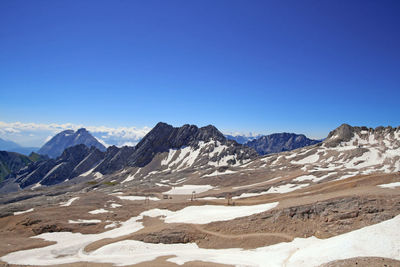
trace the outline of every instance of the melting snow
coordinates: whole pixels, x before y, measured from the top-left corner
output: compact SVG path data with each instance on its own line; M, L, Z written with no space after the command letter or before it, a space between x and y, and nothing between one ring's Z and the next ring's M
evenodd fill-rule
M297 190L298 189L308 186L310 184L286 184L284 185L279 186L275 187L271 187L268 191L265 191L257 193L242 193L242 194L238 196L235 196L231 199L238 199L252 197L258 196L275 193L285 193Z
M304 164L308 164L316 162L319 158L319 155L317 154L313 154L301 160L298 161L294 161L291 163L295 164L299 164L303 165Z
M309 186L309 184L289 184L282 185L274 187L273 185L267 192L270 193L286 193L294 191L305 187Z
M94 210L88 212L91 214L97 214L106 213L110 212L110 211L103 209L98 209Z
M276 207L279 203L277 202L272 203L248 206L221 206L215 205L193 206L186 207L183 209L174 212L174 211L155 209L144 212L140 215L154 217L163 216L163 220L167 223L184 223L205 224L218 221L224 221L231 220L236 218L248 216L266 211Z
M134 173L136 174L130 175L123 181L122 180L122 184L130 181L134 179L136 175L140 172L141 168L140 168Z
M129 200L133 201L138 200L145 200L146 198L146 196L116 196L122 200ZM149 200L155 201L159 201L160 199L156 197L148 197Z
M73 224L88 223L100 223L101 221L102 220L93 219L91 220L80 219L76 220L69 220L68 223Z
M221 175L231 174L236 173L236 171L228 170L227 170L224 172L220 172L218 170L214 171L214 172L210 174L204 175L201 177L209 177Z
M95 167L91 169L86 172L81 174L80 176L86 176L92 173L95 168Z
M310 180L315 181L313 180L317 179L317 177L313 175L302 175L304 176L300 176L292 180L295 181L300 182L308 180Z
M70 206L75 200L79 199L79 197L75 197L70 199L66 202L64 202L59 205L65 207L67 206Z
M54 167L45 175L43 179L47 178L48 176L56 170L62 165L65 163L61 163L59 164Z
M99 172L95 172L94 175L96 180L102 178L103 176L104 175Z
M166 192L164 192L164 194L179 195L188 195L192 194L193 191L198 194L199 193L205 192L214 188L213 186L209 185L184 185L180 187L176 187Z
M14 212L13 215L18 215L31 212L34 211L34 208L32 208L24 211Z
M110 228L114 228L117 227L118 224L115 222L113 222L111 223L107 225L106 224L104 228L106 229Z
M229 249L206 249L200 248L195 244L153 244L130 240L121 241L106 245L92 252L83 253L84 247L93 242L106 238L123 236L137 231L143 228L141 223L136 221L143 217L139 215L123 223L121 227L98 234L86 234L63 232L41 234L35 237L58 243L46 247L14 252L4 256L0 259L10 264L52 265L79 262L111 263L118 265L127 265L140 263L153 260L161 256L175 255L169 261L180 265L192 261L198 261L245 266L286 266L290 267L305 266L318 266L332 261L357 257L383 257L400 260L400 235L397 228L400 223L400 216L371 226L326 239L319 239L315 237L303 238L296 238L292 241L248 250L235 248Z
M35 185L31 187L31 190L33 190L42 186L40 183L36 183Z
M400 187L400 182L395 182L391 183L378 185L379 187L384 188L389 188L393 189L397 187Z

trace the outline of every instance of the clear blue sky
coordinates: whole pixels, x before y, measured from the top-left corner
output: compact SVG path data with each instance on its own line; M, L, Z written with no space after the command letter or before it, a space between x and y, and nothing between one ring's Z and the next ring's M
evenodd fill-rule
M116 126L152 126L160 120L177 126L186 123L202 125L213 124L223 130L232 131L277 132L281 131L300 132L316 137L324 137L329 131L344 122L356 125L376 126L381 125L400 126L400 1L248 1L222 0L204 1L60 1L36 1L2 0L0 4L0 121L12 122L63 123Z

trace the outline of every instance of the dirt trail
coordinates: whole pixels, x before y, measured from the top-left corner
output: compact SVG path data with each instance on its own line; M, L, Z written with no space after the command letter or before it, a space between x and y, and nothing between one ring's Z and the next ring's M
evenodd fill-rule
M227 239L234 238L240 238L259 237L275 237L282 238L288 241L292 241L294 238L293 236L283 233L257 233L237 234L225 234L217 232L211 231L205 229L199 225L193 225L195 229L201 232L223 238L229 238Z

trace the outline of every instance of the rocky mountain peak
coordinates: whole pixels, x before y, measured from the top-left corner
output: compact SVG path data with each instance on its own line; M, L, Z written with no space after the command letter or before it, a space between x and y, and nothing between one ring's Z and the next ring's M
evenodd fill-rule
M79 161L83 159L88 153L90 149L85 145L84 144L80 144L78 145L66 148L62 154L58 159L60 161L71 161L71 160L75 161Z
M354 133L354 128L351 126L347 124L343 124L331 132L330 132L327 138L327 142L332 141L348 141L353 137Z
M223 142L227 139L226 138L215 126L211 125L208 125L199 129L199 134L198 136L199 140L205 141L209 141L211 139L218 141Z
M284 132L285 133L276 133L269 135L262 136L254 140L246 142L245 145L254 148L259 154L263 155L273 153L278 153L284 151L288 151L293 150L298 148L312 145L316 144L320 142L319 140L313 140L306 137L305 135L301 134L288 133Z
M381 126L375 128L369 128L364 126L358 127L360 126L351 126L347 124L343 124L331 132L330 132L327 138L324 142L327 147L332 147L337 146L341 143L348 142L354 138L359 139L378 140L396 140L400 134L400 127L394 128L390 126L385 127Z
M155 154L162 152L166 152L170 149L179 149L185 146L196 146L201 141L207 142L211 140L226 142L226 138L224 136L217 128L211 125L199 128L195 125L186 124L180 127L174 127L168 124L160 122L136 145L134 153L130 157L128 161L131 166L143 166L147 164L151 161Z
M103 145L84 128L80 128L75 132L72 130L67 130L63 131L56 135L42 146L42 148L37 152L40 154L47 155L52 158L55 158L61 155L66 148L81 144L85 145L89 148L93 146L97 148L102 151L104 151L107 149Z
M81 128L76 131L77 134L82 133L89 133L85 128Z

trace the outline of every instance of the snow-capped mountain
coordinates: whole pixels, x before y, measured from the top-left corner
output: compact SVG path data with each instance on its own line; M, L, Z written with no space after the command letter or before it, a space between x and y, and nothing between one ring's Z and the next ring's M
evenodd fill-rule
M308 138L304 135L300 134L288 133L276 133L274 134L262 136L256 139L246 142L245 145L253 148L261 155L276 153L293 150L299 148L316 144L322 141L317 140L313 140Z
M236 166L246 163L258 156L254 150L227 139L212 125L200 128L194 125L184 125L180 127L174 127L165 123L159 123L134 147L124 147L120 148L113 146L102 152L93 146L89 148L82 144L65 149L60 157L35 164L30 165L15 174L13 179L9 179L8 183L16 183L21 189L30 186L51 185L72 179L81 175L89 178L98 178L104 175L109 175L127 168L146 168L148 172L142 172L142 176L151 172L176 172L198 168L212 168L224 166ZM61 136L66 136L63 131Z
M84 128L81 128L76 131L70 130L66 130L59 133L52 138L42 146L38 152L40 154L47 155L52 158L55 158L61 155L66 148L81 144L83 144L90 148L93 146L97 148L102 151L106 150L105 146L103 145Z

